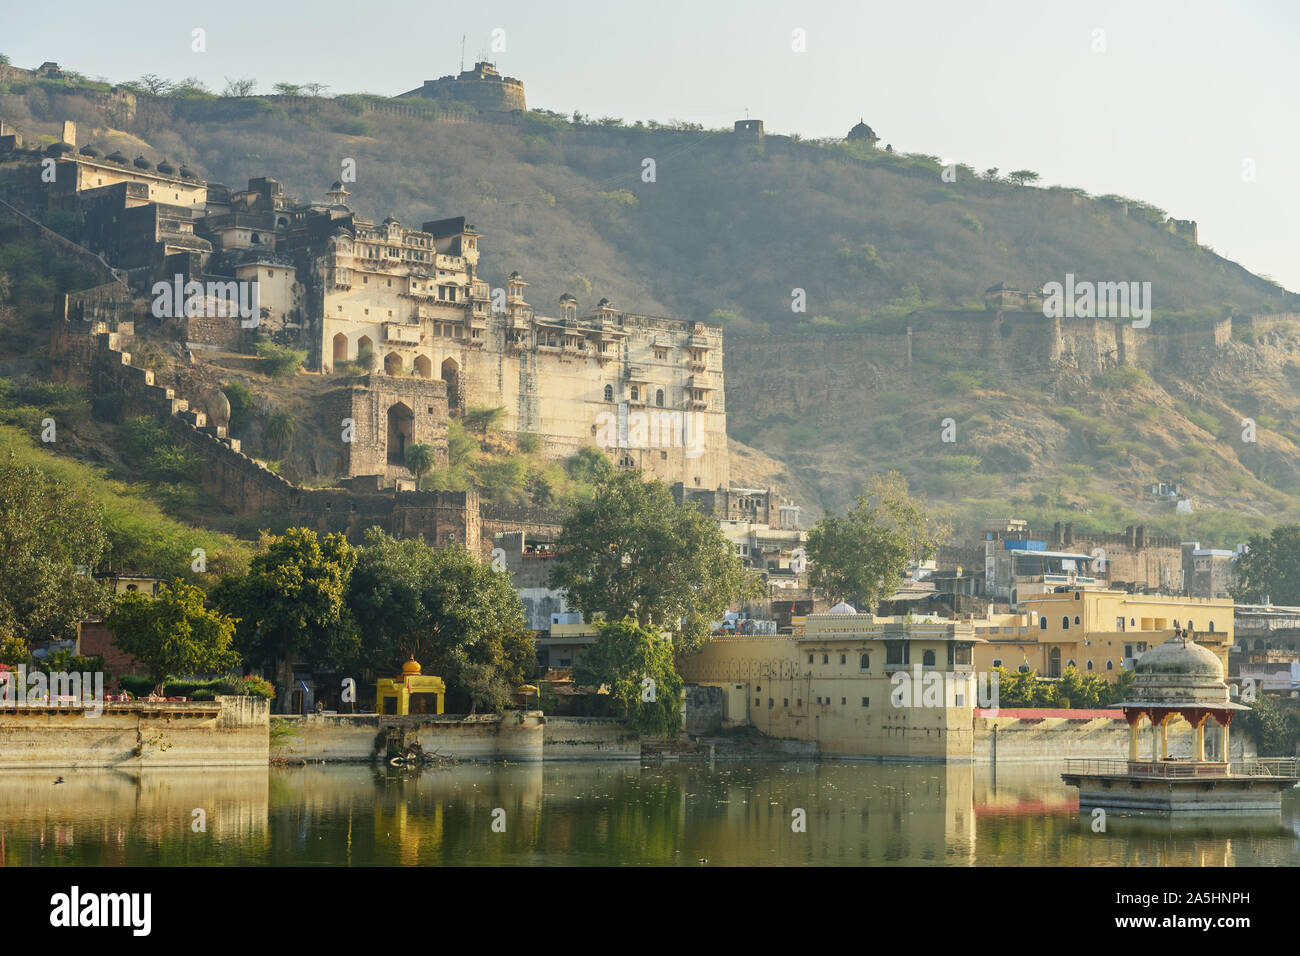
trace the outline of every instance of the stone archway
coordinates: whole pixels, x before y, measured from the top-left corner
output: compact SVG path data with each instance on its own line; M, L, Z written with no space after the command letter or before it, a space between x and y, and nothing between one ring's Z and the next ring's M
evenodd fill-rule
M362 336L357 343L357 362L368 369L372 369L374 365L374 353L372 340L367 336Z
M446 384L448 404L449 411L459 411L462 407L461 383L460 368L457 362L452 358L448 358L441 364L441 378Z
M403 372L404 364L401 355L395 352L391 352L385 357L384 364L384 371L386 375L393 376L400 376Z
M348 342L346 334L340 332L333 337L333 362L336 364L346 362L348 358Z
M404 465L406 449L413 442L414 417L411 408L404 403L398 401L387 409L387 450L386 459L388 464Z
M424 355L418 355L413 362L415 374L420 378L429 379L432 377L432 364L430 359Z

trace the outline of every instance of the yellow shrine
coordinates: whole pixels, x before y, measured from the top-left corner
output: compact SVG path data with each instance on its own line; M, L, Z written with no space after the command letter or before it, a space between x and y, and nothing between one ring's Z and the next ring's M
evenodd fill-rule
M378 713L400 715L433 713L440 715L444 713L445 682L437 676L421 676L421 665L412 658L403 665L401 679L380 678L377 682L377 694L376 701Z

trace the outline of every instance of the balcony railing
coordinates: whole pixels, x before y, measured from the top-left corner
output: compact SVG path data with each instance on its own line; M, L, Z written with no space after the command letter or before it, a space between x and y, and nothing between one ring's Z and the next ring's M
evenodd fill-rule
M1188 760L1136 761L1114 758L1070 758L1065 761L1065 773L1085 775L1110 775L1170 778L1245 776L1300 777L1300 758L1254 758L1229 763L1219 762L1199 762Z

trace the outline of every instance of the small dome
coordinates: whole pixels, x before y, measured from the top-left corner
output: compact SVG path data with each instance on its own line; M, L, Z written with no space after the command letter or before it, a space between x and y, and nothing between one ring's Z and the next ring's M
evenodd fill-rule
M164 160L157 165L157 170L165 175L173 175L177 172L175 167Z
M102 156L101 151L90 145L86 145L79 151L81 155L92 158L98 158Z
M197 177L187 166L181 165L179 172L181 177L187 179L197 179Z
M576 303L576 298L572 295L566 292L560 296L559 302L563 303L572 302Z
M1223 667L1218 657L1210 650L1183 636L1176 635L1143 654L1134 664L1135 678L1127 697L1133 701L1153 703L1201 705L1221 705L1228 702L1228 689L1223 679Z
M336 180L331 184L330 190L335 192L344 190L344 187L341 181Z
M402 671L403 676L419 676L422 670L420 665L413 657L403 664Z
M848 132L847 139L851 141L858 140L866 140L870 141L878 138L874 132L864 121L861 120Z
M837 615L856 614L858 613L853 606L844 601L841 601L830 609L828 613Z
M61 142L50 144L45 150L46 154L51 156L74 152L74 147L69 144Z
M147 170L152 168L152 165L142 156L138 156L133 162L134 166L142 170Z
M124 154L119 151L115 151L107 156L107 160L119 164L126 164L128 161Z

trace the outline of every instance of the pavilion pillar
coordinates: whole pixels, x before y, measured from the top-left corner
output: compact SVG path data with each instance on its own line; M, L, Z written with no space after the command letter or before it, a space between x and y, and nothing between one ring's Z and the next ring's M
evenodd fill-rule
M1130 731L1129 748L1129 761L1136 762L1139 758L1139 743L1137 725L1136 721L1129 724Z
M1153 763L1159 761L1159 725L1154 721L1154 711L1150 718L1151 724L1152 736L1151 734L1152 744L1151 752L1152 754L1151 759Z
M1168 759L1168 714L1165 714L1160 723L1160 759Z
M1226 763L1230 762L1229 732L1230 722L1221 723L1221 733L1220 737L1221 743L1221 762Z
M1196 733L1195 742L1195 761L1200 762L1205 762L1205 732L1206 716L1202 714L1197 721L1195 729Z

